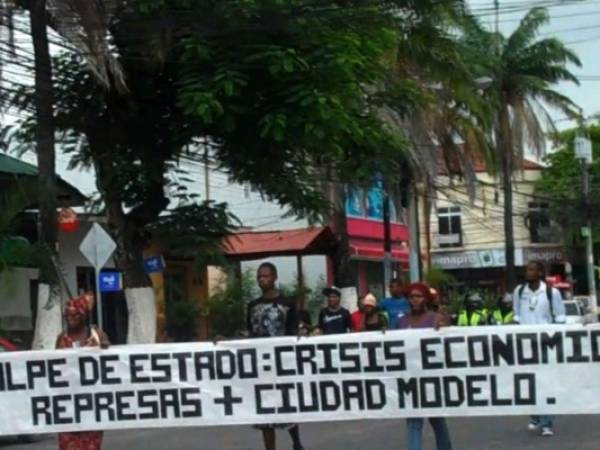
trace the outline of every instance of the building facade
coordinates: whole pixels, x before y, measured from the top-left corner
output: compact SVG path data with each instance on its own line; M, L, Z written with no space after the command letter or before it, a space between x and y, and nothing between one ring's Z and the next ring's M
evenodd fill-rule
M383 215L384 193L382 184L376 177L373 184L367 188L348 186L346 190L346 203L345 207L347 219L346 226L350 245L351 263L351 269L355 275L356 285L358 295L362 296L370 292L381 298L385 295L384 274L383 264L384 258L384 219ZM402 193L391 191L389 195L389 204L392 270L392 277L400 277L409 271L409 232L406 209L402 201ZM328 279L333 282L330 269Z
M470 196L465 181L445 174L440 174L436 191L422 195L419 207L421 252L425 268L433 266L442 269L452 275L456 289L479 289L495 292L501 292L507 289L504 269L505 264L504 202L501 184L482 167L477 167L474 198ZM536 260L542 261L550 274L563 275L566 258L558 227L551 222L547 202L535 195L534 189L536 180L541 176L542 165L524 159L520 172L516 174L513 186L513 211L515 250L515 261L517 268L524 268L529 261ZM523 270L517 273L522 276Z

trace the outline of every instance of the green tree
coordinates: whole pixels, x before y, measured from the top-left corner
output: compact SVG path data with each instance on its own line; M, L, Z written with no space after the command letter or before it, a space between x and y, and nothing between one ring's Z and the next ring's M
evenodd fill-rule
M381 165L393 167L393 171L386 171L385 167L380 167L380 173L384 174L384 188L388 191L399 189L404 193L417 182L423 183L428 191L435 189L440 163L446 162L450 171L462 173L473 193L475 184L472 160L491 160L488 135L489 125L487 104L478 92L478 86L463 56L463 45L457 38L458 33L471 19L462 1L442 1L432 3L426 1L416 5L403 5L415 20L400 20L395 22L397 33L396 57L392 62L392 72L385 87L386 101L380 105L379 114L396 134L404 137L410 144L394 155L393 164L387 159L380 161ZM334 255L335 281L338 286L353 284L348 246L344 208L346 196L342 185L333 182L328 191L332 199L332 224L339 237L339 244ZM353 184L361 181L352 179Z
M376 169L394 170L394 164L384 164L404 148L402 140L378 117L377 110L384 98L369 86L378 86L388 73L396 42L396 5L413 6L412 2L353 1L325 2L317 6L307 1L272 1L224 2L175 0L156 1L138 0L125 4L118 17L111 22L110 34L128 90L124 93L111 78L109 87L99 84L77 55L67 54L55 62L55 123L64 138L63 143L73 156L73 165L93 166L112 232L118 244L118 259L128 290L144 289L147 304L152 304L152 295L142 262L142 250L148 239L148 231L170 204L165 188L171 186L167 176L184 160L197 157L197 140L210 142L212 161L229 174L232 180L249 183L258 191L300 215L315 217L325 212L327 204L319 188L321 164L334 167L338 178L369 178ZM13 103L27 109L31 96L18 93ZM35 122L31 119L20 128L21 137L26 137ZM204 213L215 205L204 204Z
M583 197L581 171L581 162L575 157L574 144L575 137L583 131L588 135L592 142L593 156L593 162L589 168L590 176L590 202L593 216L600 208L600 124L596 123L588 126L584 130L577 128L564 131L555 136L560 149L548 155L545 160L548 165L544 169L540 178L536 184L536 193L549 204L551 216L563 229L563 237L567 246L579 247L582 243L579 239L581 227L586 225L586 211ZM594 231L595 242L600 241L600 227L596 224Z
M486 85L482 87L483 95L493 107L493 129L494 145L502 182L504 201L504 220L507 284L509 288L516 283L514 252L513 207L513 179L527 147L540 155L544 154L546 142L546 125L553 129L553 123L546 107L556 108L571 117L578 117L578 108L571 100L553 88L562 81L579 82L568 68L568 64L581 65L577 56L556 38L538 38L540 28L550 20L545 8L533 8L524 17L515 31L507 37L487 31L473 22L464 35L464 43L469 50L467 56L476 76L486 81Z
M231 273L227 274L224 285L208 299L207 306L205 313L210 319L213 338L219 336L228 338L235 337L239 337L241 333L246 331L246 304L251 300L259 296L256 284L255 274L253 270L249 269L244 272L240 278Z
M90 67L98 79L107 84L110 73L119 88L123 89L119 66L111 52L106 37L108 23L116 8L116 3L106 2L103 6L96 2L85 2L74 0L63 0L55 1L49 6L47 0L0 0L0 15L3 19L0 25L0 34L8 34L8 45L0 49L0 70L8 63L19 65L14 52L14 24L13 17L18 11L25 10L29 14L30 24L29 31L33 46L33 59L30 63L33 67L34 84L31 105L35 113L35 125L32 130L35 137L34 146L38 161L38 203L40 220L39 239L45 246L45 253L52 254L54 259L58 261L56 252L58 235L56 211L58 206L57 199L56 170L54 109L54 97L48 27L50 26L67 40L70 46L86 56ZM54 298L60 291L60 287L51 284L52 279L46 278L46 273L42 273L40 279L39 302L47 303L49 307L57 308L58 302ZM34 346L40 348L53 348L55 336L50 334L60 325L56 324L36 324L36 335ZM58 310L54 317L61 317ZM26 69L30 70L29 65L25 64Z

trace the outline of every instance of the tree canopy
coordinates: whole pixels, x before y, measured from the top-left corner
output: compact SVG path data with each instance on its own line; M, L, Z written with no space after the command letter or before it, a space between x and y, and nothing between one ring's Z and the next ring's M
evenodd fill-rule
M593 217L600 211L600 123L588 125L585 129L575 128L561 132L556 136L560 149L548 155L545 160L548 165L544 170L536 185L536 193L549 204L551 215L565 230L564 236L568 244L572 244L574 238L577 243L581 228L586 225L586 210L584 206L581 162L575 157L574 140L579 133L586 133L592 141L593 161L589 168L590 178L590 201ZM600 242L600 228L596 223L594 231L595 243Z
M412 17L401 19L410 24L427 11L428 2L340 1L323 2L254 0L245 2L168 0L160 1L136 0L124 3L109 25L110 38L128 91L123 91L121 81L109 78L109 86L99 83L78 53L66 52L54 60L55 123L65 150L72 155L73 166L93 165L110 224L120 247L126 280L135 286L146 279L141 266L141 252L147 233L169 206L168 172L181 169L181 162L198 157L200 141L210 145L210 159L233 180L248 183L269 198L304 216L322 213L326 204L319 185L322 165L335 167L336 180L370 178L375 170L394 172L395 157L406 148L400 134L392 132L379 113L386 101L404 107L411 101L408 88L391 75L401 29L398 8L412 8ZM218 206L206 203L201 207L182 210L187 221L195 214L201 224L201 216L227 221L220 227L209 227L218 236L233 224L223 208L212 215L207 210ZM27 88L12 93L11 102L25 111L31 109L32 93ZM17 134L23 143L32 138L33 116L19 124Z
M577 83L577 79L570 70L570 65L581 66L578 57L559 39L548 37L540 37L540 29L550 18L547 9L534 7L525 15L514 32L507 36L488 31L475 22L467 26L462 40L468 50L466 58L481 83L482 93L490 103L492 114L493 146L500 171L503 186L506 275L508 288L513 288L516 283L513 219L513 177L517 167L516 161L521 160L527 147L541 156L545 151L547 131L554 131L554 125L547 108L551 107L565 113L568 117L575 118L579 115L578 107L567 97L555 90L558 83L565 81Z

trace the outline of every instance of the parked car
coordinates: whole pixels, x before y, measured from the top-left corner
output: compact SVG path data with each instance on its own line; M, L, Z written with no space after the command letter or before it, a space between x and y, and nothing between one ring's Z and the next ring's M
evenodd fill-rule
M593 306L594 306L591 297L585 295L581 296L576 296L572 299L580 305L582 312L584 316L584 323L598 322L598 317L595 312Z
M565 310L566 314L566 324L579 324L588 323L589 319L583 310L579 301L575 300L564 301Z
M0 338L0 352L6 352L19 351L20 347L15 343L5 338L1 337Z
M586 314L592 312L592 302L590 297L585 295L583 296L577 296L573 297L573 300L578 302L582 309L585 315Z

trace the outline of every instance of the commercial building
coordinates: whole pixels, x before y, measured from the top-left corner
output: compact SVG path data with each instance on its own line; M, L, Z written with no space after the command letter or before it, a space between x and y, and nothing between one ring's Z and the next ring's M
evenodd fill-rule
M421 239L421 251L425 267L434 266L442 269L454 276L456 288L476 288L499 292L507 288L504 269L505 265L504 201L501 184L495 177L489 174L483 164L475 163L476 179L473 196L469 194L468 186L462 178L448 174L445 170L438 175L436 190L422 195L419 207ZM541 176L542 166L530 160L522 160L513 184L513 201L515 252L515 264L522 269L530 260L540 260L546 265L549 273L563 275L566 256L561 240L559 228L550 220L547 202L534 194L535 181Z

